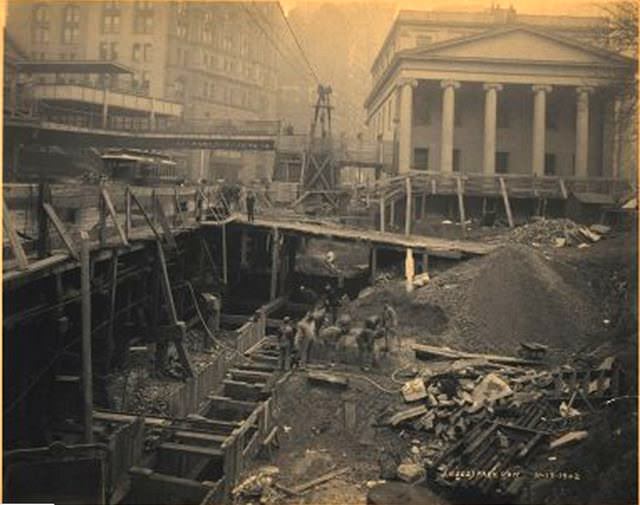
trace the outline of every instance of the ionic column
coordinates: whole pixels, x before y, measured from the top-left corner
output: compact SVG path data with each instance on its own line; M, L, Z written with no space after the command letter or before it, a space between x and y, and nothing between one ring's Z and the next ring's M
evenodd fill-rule
M413 98L413 90L417 85L417 80L405 80L400 83L399 88L399 108L398 131L398 173L407 173L410 169L412 155L411 151L412 141L412 120Z
M553 87L546 85L534 85L532 88L534 95L533 128L532 153L532 171L534 175L544 176L545 151L546 115L546 93L550 92Z
M576 132L575 163L575 175L579 177L586 177L588 174L588 150L589 128L589 95L593 90L593 88L587 87L580 87L576 89L577 95Z
M451 173L453 170L453 153L454 131L455 107L455 89L460 88L460 82L449 80L441 81L441 87L443 88L442 105L441 132L441 155L440 171L444 173Z
M502 85L495 83L487 83L482 87L485 91L485 106L484 129L484 141L483 174L495 174L496 132L497 114L497 92L502 90Z

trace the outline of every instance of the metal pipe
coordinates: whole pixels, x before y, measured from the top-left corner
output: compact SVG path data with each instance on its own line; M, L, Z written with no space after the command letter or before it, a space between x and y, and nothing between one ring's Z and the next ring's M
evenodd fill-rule
M81 262L82 330L82 375L84 418L84 427L85 443L93 443L92 423L93 411L92 370L91 329L91 296L90 273L90 242L87 232L82 232L81 237L81 252L80 256Z

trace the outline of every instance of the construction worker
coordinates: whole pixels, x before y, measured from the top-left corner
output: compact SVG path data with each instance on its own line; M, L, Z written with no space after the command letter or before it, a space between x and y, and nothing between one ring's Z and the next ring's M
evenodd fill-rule
M255 192L250 187L247 191L246 196L247 218L249 222L255 222L255 207L256 197Z
M292 352L294 348L295 331L291 323L290 317L287 316L283 318L282 325L279 330L278 340L279 352L279 369L283 371L288 371L291 367L291 362Z
M310 360L310 355L314 340L315 340L315 327L313 317L311 312L308 312L298 324L295 339L299 357L299 365L301 369L304 369Z
M326 319L327 311L324 304L318 303L311 312L314 325L314 335L316 340L319 339L319 333L321 329L325 324Z
M337 322L338 309L340 304L340 300L337 292L329 283L325 287L325 294L324 301L326 310L330 314L331 318L331 323L334 324Z
M351 322L351 318L347 316L341 318L336 324L322 329L319 333L320 340L323 342L328 352L328 357L333 364L337 360L338 350L340 347L341 339L349 333Z
M356 340L358 348L359 358L362 370L367 370L374 365L374 358L376 328L374 320L372 318L368 318L365 322L364 328L358 328L356 332Z
M302 284L299 289L300 298L302 302L307 304L314 305L318 302L319 296L317 292L310 288Z
M384 331L385 345L384 350L388 352L390 348L389 343L390 340L396 338L395 328L397 327L398 323L398 318L396 310L388 303L385 303L383 308L382 317L382 326Z

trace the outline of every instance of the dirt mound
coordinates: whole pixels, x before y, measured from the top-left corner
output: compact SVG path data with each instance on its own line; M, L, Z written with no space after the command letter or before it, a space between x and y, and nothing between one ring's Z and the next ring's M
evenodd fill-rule
M601 324L587 285L582 282L579 273L564 264L555 262L536 251L523 246L510 245L500 249L482 261L477 274L468 286L467 299L467 314L477 325L478 336L500 348L517 348L519 342L536 341L555 347L571 346Z
M360 320L374 313L381 313L384 303L388 302L396 308L399 318L399 334L435 345L445 345L466 351L516 353L522 341L539 342L565 354L593 343L603 327L602 307L595 300L593 287L587 275L578 266L559 261L537 249L518 244L507 244L489 255L464 262L434 277L427 286L407 295L402 281L391 282L376 288L367 296L354 302L351 306L352 314Z

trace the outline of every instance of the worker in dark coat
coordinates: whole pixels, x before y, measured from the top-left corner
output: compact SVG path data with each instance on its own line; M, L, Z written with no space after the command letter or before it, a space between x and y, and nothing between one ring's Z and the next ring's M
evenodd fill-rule
M295 331L291 323L290 317L286 316L283 320L283 323L279 330L278 340L279 352L279 369L283 371L288 371L291 367L291 363L292 353L294 349Z
M331 323L334 324L337 322L338 314L338 310L340 303L340 299L338 295L337 291L334 287L329 284L325 285L325 296L324 300L326 308L331 317Z
M396 311L389 303L385 303L383 310L382 317L382 327L384 332L385 344L384 350L387 351L390 349L389 341L396 338L396 328L398 324L398 316Z
M255 193L252 189L248 189L246 196L247 218L249 222L255 222L255 207L256 197Z
M375 361L375 342L377 327L373 316L366 319L364 328L359 328L356 332L356 338L361 366L362 370L366 370L373 366Z

